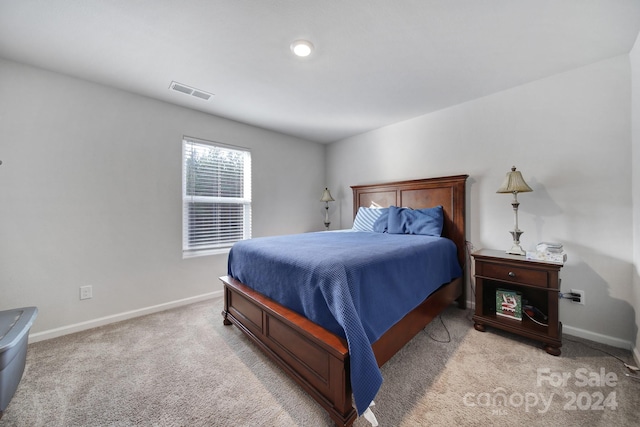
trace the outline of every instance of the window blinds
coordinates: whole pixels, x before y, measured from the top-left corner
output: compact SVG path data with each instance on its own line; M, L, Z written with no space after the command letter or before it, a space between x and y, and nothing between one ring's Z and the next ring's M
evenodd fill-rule
M229 248L237 241L251 237L251 158L250 151L241 148L187 138L183 138L183 254L188 255L204 254L216 250Z

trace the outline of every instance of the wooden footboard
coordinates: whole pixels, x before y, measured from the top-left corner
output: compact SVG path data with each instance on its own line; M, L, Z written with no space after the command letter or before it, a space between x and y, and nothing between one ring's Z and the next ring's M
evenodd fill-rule
M358 417L352 402L349 368L349 357L347 345L344 340L311 321L253 290L230 276L219 278L224 284L224 323L236 325L312 397L324 408L338 426L350 426ZM462 294L462 280L459 278L440 288L389 330L372 346L379 366L384 364L434 318Z
M352 404L349 370L349 356L346 342L315 323L251 289L228 275L220 278L224 284L224 308L223 315L225 324L235 324L313 398L326 410L338 426L350 426L358 416Z

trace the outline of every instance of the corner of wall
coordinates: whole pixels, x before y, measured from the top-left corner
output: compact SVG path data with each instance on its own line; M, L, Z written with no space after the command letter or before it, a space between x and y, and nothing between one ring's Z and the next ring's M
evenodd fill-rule
M638 348L640 341L640 193L640 168L636 165L640 164L640 118L638 112L640 112L640 32L635 43L629 54L631 73L631 150L632 154L631 158L632 186L632 214L633 256L634 272L632 281L633 297L632 305L635 310L635 317L636 335L633 351L637 364L640 360L640 354Z

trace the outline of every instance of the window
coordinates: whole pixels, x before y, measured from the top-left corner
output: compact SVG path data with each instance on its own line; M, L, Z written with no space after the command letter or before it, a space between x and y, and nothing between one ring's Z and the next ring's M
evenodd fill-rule
M251 237L251 155L249 150L241 148L187 138L183 138L183 257L220 253L229 248L237 241Z

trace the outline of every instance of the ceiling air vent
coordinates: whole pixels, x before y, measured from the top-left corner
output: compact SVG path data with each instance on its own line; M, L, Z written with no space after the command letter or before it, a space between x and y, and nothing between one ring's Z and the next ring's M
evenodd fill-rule
M213 94L197 89L191 87L174 81L172 81L170 85L169 89L188 95L190 95L203 100L208 101L213 95Z

